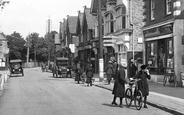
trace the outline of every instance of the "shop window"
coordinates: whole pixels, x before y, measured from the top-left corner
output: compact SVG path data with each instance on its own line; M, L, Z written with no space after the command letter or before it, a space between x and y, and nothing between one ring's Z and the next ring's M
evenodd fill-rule
M151 42L153 43L148 43L147 46L147 63L150 68L157 68L157 43L155 42Z
M174 57L173 44L172 40L168 40L167 43L167 50L168 48L167 53L167 68L174 68Z

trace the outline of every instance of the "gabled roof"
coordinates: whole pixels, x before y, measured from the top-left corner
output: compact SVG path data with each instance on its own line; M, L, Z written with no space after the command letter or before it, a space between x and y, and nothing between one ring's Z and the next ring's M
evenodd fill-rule
M98 0L92 0L91 5L91 13L93 14L97 13L98 5ZM101 0L101 5L102 11L105 7L106 9L106 4L107 0Z
M79 13L79 19L81 28L82 26L83 14L84 13Z
M0 33L0 40L7 40L4 36Z
M68 19L68 23L69 31L71 34L75 34L76 33L77 21L77 16L68 16L67 21Z
M95 23L95 19L93 15L91 14L90 13L90 8L85 8L84 12L85 14L87 23L88 29L94 29Z

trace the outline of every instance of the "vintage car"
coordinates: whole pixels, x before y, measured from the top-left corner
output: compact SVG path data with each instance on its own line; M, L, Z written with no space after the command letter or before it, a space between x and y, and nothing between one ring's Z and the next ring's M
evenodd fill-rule
M60 58L56 58L55 63L52 70L53 76L54 77L68 77L69 76L71 72L70 68L69 59L68 58L58 57Z
M16 60L10 60L10 76L12 76L14 74L22 74L20 75L24 76L24 72L22 66L22 60L18 59L14 59Z

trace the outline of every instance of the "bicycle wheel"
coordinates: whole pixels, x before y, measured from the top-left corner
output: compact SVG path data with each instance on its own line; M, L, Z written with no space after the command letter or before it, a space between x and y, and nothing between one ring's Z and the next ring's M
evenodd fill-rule
M143 100L143 96L141 91L139 90L137 90L136 93L135 100L134 101L136 109L139 110L142 108Z
M130 107L132 102L132 90L129 88L127 88L125 92L125 99L127 107Z
M167 82L167 76L165 74L163 81L163 85L165 86Z

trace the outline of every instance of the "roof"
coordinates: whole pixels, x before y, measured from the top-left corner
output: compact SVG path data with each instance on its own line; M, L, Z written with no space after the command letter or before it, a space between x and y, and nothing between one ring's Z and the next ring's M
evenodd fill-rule
M69 16L68 19L68 24L69 30L71 34L75 34L76 33L77 21L77 16Z
M86 8L84 11L86 16L87 26L88 24L88 29L94 29L95 25L95 19L93 15L91 14L90 13L90 8Z
M84 13L79 13L79 19L81 28L82 26L83 14Z
M7 40L4 36L0 33L0 40Z
M10 60L10 63L22 62L22 60L18 59L13 59L15 60Z

